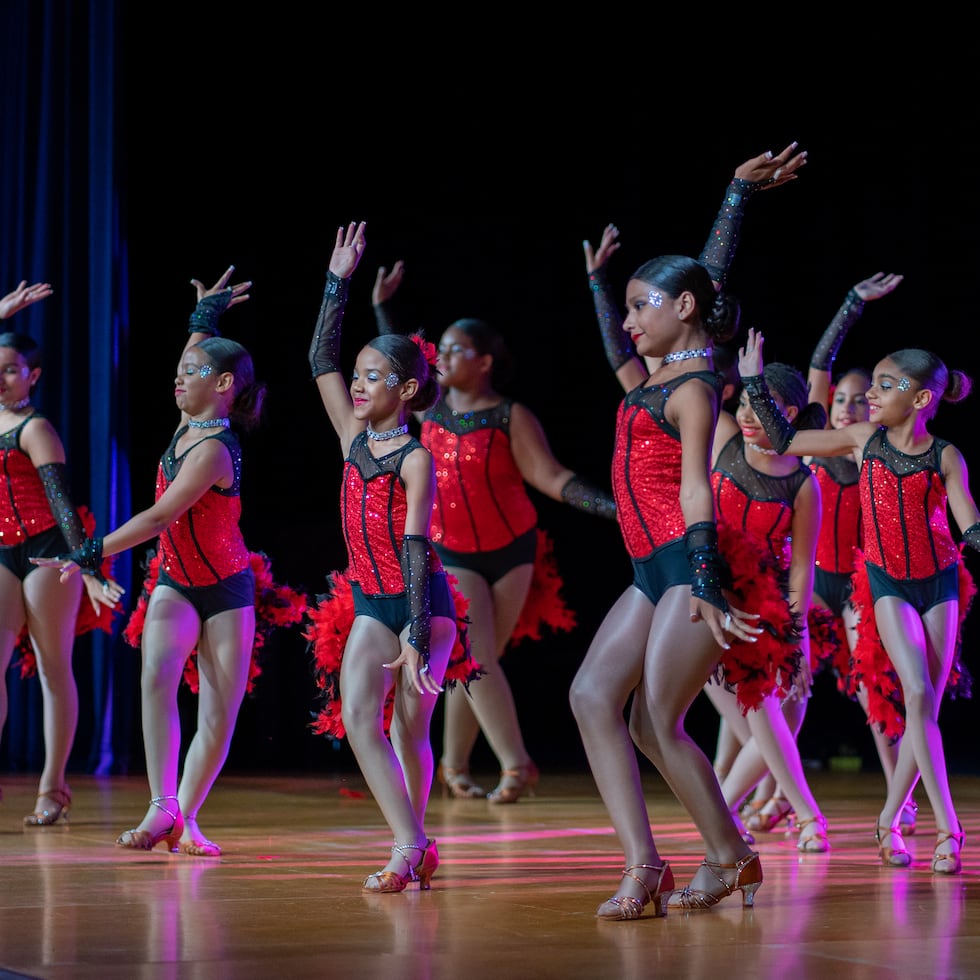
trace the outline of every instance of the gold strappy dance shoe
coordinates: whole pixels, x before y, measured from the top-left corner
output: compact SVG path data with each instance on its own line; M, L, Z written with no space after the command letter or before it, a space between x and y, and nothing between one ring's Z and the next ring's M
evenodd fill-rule
M536 766L532 761L526 765L500 771L500 780L496 788L487 795L488 802L495 804L514 804L525 794L533 797L540 774Z
M900 814L900 821L901 833L905 836L915 835L918 806L914 801L910 800L904 806Z
M397 852L405 860L408 870L407 875L401 875L396 872L383 870L370 875L364 881L363 890L382 893L402 892L410 882L419 882L419 890L429 890L431 886L431 879L439 864L439 859L435 839L427 839L426 845L401 844L393 843L392 852ZM406 854L407 850L416 850L421 852L419 859L414 865Z
M123 832L116 840L116 844L125 848L150 851L161 841L166 841L167 849L172 852L176 852L178 848L178 843L184 827L184 820L177 803L173 810L163 805L162 801L169 800L177 801L177 796L162 796L150 799L150 803L171 817L172 821L170 827L162 831L154 833L138 829L131 829Z
M486 796L485 790L473 781L468 768L452 768L440 763L437 769L437 781L442 785L442 795L444 799L450 795L456 798L481 798Z
M178 848L179 852L190 856L213 857L220 857L222 852L220 846L204 837L184 841L180 841ZM197 813L186 815L184 819L185 825L192 822L196 827L197 819Z
M912 857L910 853L905 847L901 829L884 827L876 824L875 831L875 838L878 844L878 852L882 865L894 867L908 867L912 862Z
M633 865L625 868L622 874L633 879L641 885L647 896L645 901L629 896L616 895L601 904L595 913L598 918L610 920L631 920L640 918L646 905L652 902L654 907L653 917L666 916L666 909L661 904L661 897L674 889L674 878L668 863L664 862L661 867L644 864ZM652 892L645 881L635 871L651 870L658 873L656 887Z
M965 835L960 824L960 833L955 833L941 829L937 831L937 840L935 852L932 861L932 873L942 875L952 875L959 874L962 868L961 855L965 840ZM955 841L958 845L958 851L954 853L948 848L944 851L940 849L949 841Z
M827 823L825 818L821 816L813 816L797 823L797 828L800 833L796 846L799 851L807 853L826 853L830 848L827 836Z
M792 806L786 798L781 796L773 796L759 809L745 816L745 826L748 831L755 832L772 832L785 820L787 824L787 830L791 828L795 813Z
M743 907L753 907L755 893L764 879L758 853L753 852L733 864L722 864L704 859L701 866L706 868L718 881L720 888L714 891L695 889L688 886L667 896L665 903L665 910L672 909L686 911L707 910L718 904L722 899L731 895L737 890L742 892ZM735 871L732 882L727 881L721 872Z
M72 797L69 787L65 785L64 787L45 790L38 795L34 812L24 817L22 822L27 826L51 826L62 820L67 824ZM53 801L53 805L42 807L42 801Z

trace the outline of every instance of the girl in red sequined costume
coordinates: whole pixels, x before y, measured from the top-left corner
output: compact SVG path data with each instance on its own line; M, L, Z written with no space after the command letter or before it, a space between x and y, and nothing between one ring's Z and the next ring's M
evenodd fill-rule
M751 329L739 359L739 370L753 407L774 445L785 453L820 456L859 454L864 552L855 577L854 601L860 618L852 681L863 683L868 691L870 721L889 731L904 731L894 775L875 829L882 864L903 867L913 862L901 835L900 814L919 776L934 813L938 836L931 866L934 874L958 874L964 838L951 795L938 716L943 695L953 676L960 629L973 590L964 588L963 546L954 542L947 514L951 512L965 544L980 550L980 513L970 491L965 461L956 446L930 434L927 427L942 401L958 402L968 394L973 382L961 371L949 370L933 352L910 348L888 355L875 366L867 396L871 420L835 430L795 432L781 419L762 376L763 337Z
M722 783L722 792L733 813L768 771L773 774L784 797L795 810L799 828L798 849L805 852L827 851L826 821L807 782L796 740L810 692L809 637L805 625L812 595L815 551L819 530L821 499L816 477L797 457L775 454L743 390L735 416L721 413L714 438L712 481L716 512L720 526L751 536L773 560L799 626L799 669L789 695L781 691L767 694L758 705L745 712L739 708L735 692L719 678L705 686L706 693L742 745ZM809 403L807 385L801 373L788 365L767 365L767 375L781 411L797 427L823 427L827 415L821 404Z
M524 405L499 393L508 381L510 357L502 336L483 320L466 318L455 321L444 331L438 347L441 391L438 403L420 416L420 439L436 460L437 491L433 511L432 540L443 562L469 600L469 636L475 659L488 669L469 695L455 690L446 698L442 758L437 775L447 791L460 798L485 796L470 774L470 758L481 730L500 763L500 781L487 797L492 804L512 804L536 785L539 773L525 746L512 691L500 659L523 636L540 637L542 624L557 629L573 629L576 619L559 594L561 583L546 532L538 527L538 514L527 490L527 483L550 498L609 519L616 519L612 495L593 487L554 457L539 419ZM403 276L404 266L399 260L390 273L380 268L373 292L375 314L382 334L396 330L391 298Z
M37 556L56 555L86 540L85 515L72 504L64 447L52 424L31 405L31 394L42 373L39 345L24 334L3 331L0 335L0 458L4 476L0 512L0 733L7 720L6 672L16 648L25 640L30 646L28 674L36 663L41 684L44 738L44 762L34 811L23 819L26 826L41 826L67 820L72 798L65 774L78 722L78 692L72 669L73 646L83 615L89 619L87 627L111 630L111 617L123 589L107 577L108 565L71 583L70 589L59 584L57 569L36 568L28 559ZM0 322L53 293L49 283L23 283L0 300Z
M807 158L792 144L777 156L767 152L740 165L728 187L699 263L677 255L646 263L627 284L625 322L611 298L605 263L619 247L617 228L607 224L597 251L584 241L586 265L606 358L627 394L617 413L613 484L621 530L634 566L634 580L606 615L571 686L570 701L594 777L626 857L618 892L598 907L597 917L615 920L637 919L651 902L656 916L670 909L707 909L738 890L749 905L762 879L761 866L734 823L709 760L683 729L687 711L722 658L736 649L733 640L758 641L757 615L732 607L722 586L731 584L727 563L720 553L709 476L711 446L723 383L711 360L713 344L729 340L738 330L738 303L721 291L737 242L746 202L756 191L792 181ZM705 842L707 856L688 887L673 892L673 877L653 838L635 750L636 746L653 762L694 821Z
M352 223L337 232L321 308L309 354L312 373L345 458L341 506L355 616L343 651L339 680L343 726L362 773L395 839L387 866L365 879L363 890L386 893L402 891L410 881L427 890L439 862L435 841L426 835L425 817L433 775L430 723L457 634L455 604L447 576L429 538L436 481L432 456L408 431L407 416L430 407L438 396L434 347L423 340L395 334L375 338L359 351L349 389L339 371L340 336L349 283L365 247L365 223ZM394 696L390 722L385 717L390 694Z
M256 627L256 581L249 554L239 527L241 451L231 425L247 430L258 424L266 386L255 380L251 357L241 345L219 336L216 323L226 307L247 301L250 282L226 286L233 270L231 266L211 289L192 279L199 300L189 322L189 336L176 371L175 400L181 416L172 440L158 467L154 505L136 514L102 538L90 538L84 546L59 559L45 559L43 563L62 566L64 581L77 570L156 538L159 552L158 577L147 602L141 633L142 726L151 803L139 826L122 833L115 843L123 847L148 851L164 840L169 850L196 856L218 857L222 849L200 832L197 816L226 759L249 678ZM181 740L177 694L188 660L196 648L199 679L197 723L178 782Z

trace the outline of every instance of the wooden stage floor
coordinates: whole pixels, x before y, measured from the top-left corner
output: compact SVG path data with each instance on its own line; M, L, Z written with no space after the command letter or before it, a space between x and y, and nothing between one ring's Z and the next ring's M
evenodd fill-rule
M143 776L73 777L74 805L69 826L25 828L20 820L33 806L36 777L17 774L3 778L0 811L0 977L151 980L158 978L363 978L384 980L665 977L750 978L963 978L980 976L980 776L954 776L953 789L967 835L962 876L936 877L929 870L936 824L920 789L919 833L907 839L915 860L910 870L880 867L872 829L885 785L878 774L816 772L810 782L830 821L830 853L801 855L783 833L758 835L765 879L752 909L743 909L737 893L709 911L618 923L596 920L594 911L618 887L622 855L588 773L543 773L536 796L506 807L433 795L428 823L442 859L430 892L374 895L361 892L362 880L385 863L391 839L359 776L224 774L201 815L204 831L225 848L218 860L120 849L114 837L140 820L148 795ZM687 882L702 856L701 843L676 802L654 773L645 777L651 816L662 853L671 862L678 888Z

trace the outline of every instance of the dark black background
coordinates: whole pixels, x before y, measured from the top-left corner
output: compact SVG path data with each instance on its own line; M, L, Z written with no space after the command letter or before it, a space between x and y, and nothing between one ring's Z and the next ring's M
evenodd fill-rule
M591 84L588 60L528 61L525 50L461 45L442 61L408 47L389 58L369 40L271 19L245 33L207 23L139 39L129 23L122 94L130 273L130 337L135 445L131 465L135 509L151 502L155 464L173 429L172 379L194 295L190 278L213 282L229 264L254 284L250 301L225 315L223 330L248 346L269 389L265 425L246 440L243 528L251 548L269 553L277 579L315 594L328 571L346 564L337 515L341 453L310 379L306 355L336 228L353 220L367 220L367 250L354 280L345 323L344 351L348 359L375 331L369 295L377 268L403 258L408 269L400 298L431 340L460 315L487 317L505 334L518 364L511 393L538 414L559 460L607 487L614 414L622 393L603 357L586 278L581 240L597 242L607 221L617 223L623 244L609 272L620 291L638 264L665 251L698 255L733 171L746 158L797 140L810 156L797 181L752 199L728 285L743 304L743 324L764 330L767 358L805 365L814 344L852 284L880 270L906 275L897 293L870 305L844 346L836 367L867 365L903 346L930 346L952 366L980 376L973 336L977 258L974 170L965 152L937 154L938 148L963 148L976 134L972 116L939 131L927 113L873 114L817 89L785 109L736 97L716 78L708 90L653 75L641 84L611 73L602 85ZM578 629L510 652L505 661L531 753L542 767L581 766L585 757L566 701L569 683L602 616L631 578L616 524L590 518L535 493L542 525L551 533ZM315 703L304 642L294 629L271 642L254 696L244 705L229 765L298 768L350 763L346 748L311 736L305 726ZM820 682L800 741L804 756L824 763L848 744L877 765L860 710ZM975 710L964 701L943 709L950 765L974 766ZM932 429L957 443L970 460L974 447L975 398L942 409ZM699 700L689 718L689 730L710 749L718 722L712 708ZM490 769L496 765L482 741L474 764ZM980 670L968 641L967 663Z

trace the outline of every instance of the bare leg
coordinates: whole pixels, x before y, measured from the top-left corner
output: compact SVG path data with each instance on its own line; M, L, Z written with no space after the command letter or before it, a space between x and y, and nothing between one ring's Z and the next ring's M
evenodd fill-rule
M149 786L151 798L177 797L181 737L177 698L185 662L199 640L201 624L196 611L188 600L167 586L157 585L150 596L142 636L141 698L143 737ZM172 825L168 813L151 804L137 829L156 836ZM169 811L176 812L176 798L163 802Z
M460 590L471 600L468 614L471 621L468 632L474 659L486 668L486 673L468 692L454 691L446 698L443 763L447 768L468 770L472 751L477 735L482 730L502 769L514 769L528 765L531 761L524 744L512 691L500 662L527 595L533 573L533 566L529 564L512 569L491 588L483 577L469 570L451 567L446 569L458 578Z
M651 830L635 748L624 717L625 705L641 683L643 658L654 615L654 605L637 589L631 585L613 605L600 626L571 685L570 701L593 776L623 850L626 867L641 865L663 866ZM616 894L646 902L647 894L642 885L625 875ZM649 872L650 877L644 879L652 889L656 884L656 874Z
M24 580L23 593L29 631L35 651L42 694L45 758L39 784L39 794L35 811L39 812L57 801L45 795L47 790L65 790L67 767L77 728L79 708L77 687L72 669L72 658L77 614L83 586L79 575L64 583L60 583L58 568L35 568Z
M363 776L387 823L397 844L424 847L427 841L423 823L433 770L429 725L435 705L435 696L406 690L397 692L390 741L384 731L384 706L386 695L393 684L403 688L402 678L390 672L382 665L397 659L401 642L380 622L363 615L354 619L342 662L340 682L344 722L348 739ZM442 617L433 617L430 669L442 680L455 634L455 623ZM407 859L394 851L386 869L405 876Z
M188 748L177 794L185 822L181 843L208 842L198 827L197 815L227 758L247 683L255 630L255 605L223 611L203 622L198 649L197 663L200 683L198 697L197 728Z
M8 711L8 695L6 683L6 676L20 632L26 620L21 581L8 569L0 565L0 736L4 732Z
M702 623L690 623L690 587L678 586L668 590L656 608L649 634L643 671L643 695L633 702L630 730L636 742L658 769L693 820L704 840L707 860L730 865L753 854L735 826L709 759L684 728L687 712L718 662L720 651L707 627ZM691 886L706 889L717 888L718 881L702 866L695 875Z
M958 603L954 601L933 606L921 619L911 606L896 597L886 596L875 602L875 617L880 637L900 680L906 709L906 726L899 752L898 763L879 822L882 827L896 827L901 809L910 794L914 782L910 760L914 760L935 817L937 829L959 833L960 825L951 794L938 715L952 663L957 635ZM954 841L944 845L956 853L959 847Z

